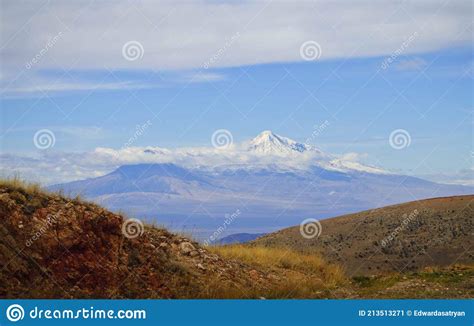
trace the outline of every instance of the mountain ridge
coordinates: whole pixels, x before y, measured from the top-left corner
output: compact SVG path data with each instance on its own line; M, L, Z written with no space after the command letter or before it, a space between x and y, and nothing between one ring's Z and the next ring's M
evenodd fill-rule
M48 187L54 191L60 190L69 195L80 195L114 211L123 211L136 216L141 216L170 227L177 226L191 228L197 223L205 226L198 238L205 238L221 225L225 215L236 210L239 206L239 201L246 205L246 209L241 209L242 215L231 225L242 232L253 233L264 233L272 231L271 227L281 228L295 224L309 216L320 218L358 211L418 199L424 199L436 196L444 196L474 193L474 188L470 187L443 185L412 177L361 172L348 173L329 170L316 166L308 170L281 169L264 166L255 169L249 168L235 169L191 169L167 163L165 164L141 164L120 167L114 171L104 176ZM280 216L280 223L276 225L270 216ZM187 219L191 214L194 219ZM207 210L202 212L202 206ZM255 230L256 222L259 226Z

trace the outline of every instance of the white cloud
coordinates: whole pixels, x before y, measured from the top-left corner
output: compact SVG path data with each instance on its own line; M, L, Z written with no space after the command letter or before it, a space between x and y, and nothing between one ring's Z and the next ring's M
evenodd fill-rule
M472 168L462 169L455 173L447 174L443 173L423 175L422 177L435 182L450 184L453 184L469 186L474 186L474 167L470 167Z
M379 167L371 166L364 163L369 157L364 153L348 153L339 155L313 151L288 153L284 155L272 154L261 154L257 152L248 150L248 141L237 144L233 144L230 148L223 150L210 147L186 147L174 149L169 149L158 147L127 147L116 149L99 147L90 152L69 152L49 151L41 152L35 156L24 156L9 154L0 154L0 164L3 168L1 176L9 176L16 174L29 181L36 181L46 185L90 178L104 175L123 165L150 163L171 163L191 169L204 169L210 171L224 169L252 169L270 167L283 171L290 170L305 170L313 166L319 166L326 169L341 171L360 171L385 174L390 172ZM420 177L436 182L464 185L474 185L473 181L474 167L451 174L442 174L420 175ZM93 132L102 133L100 129L90 128ZM70 132L81 132L81 128Z
M127 147L118 149L106 148L96 148L93 152L74 153L51 151L42 152L39 156L22 156L7 154L0 155L0 164L6 168L5 174L19 173L23 179L38 181L44 184L52 184L99 176L112 171L118 167L124 165L147 163L171 163L193 169L197 168L212 170L226 168L252 169L271 166L280 170L304 170L315 165L334 170L344 170L348 169L363 170L369 168L372 172L383 173L383 170L371 168L351 160L360 160L360 156L354 153L342 156L328 154L317 151L298 152L281 154L263 154L248 150L248 142L238 143L224 150L211 147L194 147L178 148L173 150L157 147Z
M421 58L415 57L417 58L413 58L406 60L402 60L396 65L396 69L398 70L405 71L420 70L429 64L426 61Z
M210 73L196 72L198 73L187 74L184 76L180 78L180 81L192 83L221 81L225 79L225 75L217 73Z
M29 93L40 93L45 92L49 94L51 93L65 91L81 91L104 90L136 89L150 88L150 85L138 84L130 82L102 83L86 83L82 82L70 83L60 83L52 84L50 79L45 78L43 83L34 82L29 85L23 85L19 87L12 88L8 95L22 94Z
M331 1L249 1L235 2L197 1L122 1L109 2L71 1L15 2L2 3L3 14L1 23L2 39L1 59L5 67L10 67L14 76L41 53L39 61L29 70L42 69L153 69L159 70L199 69L218 53L218 60L211 60L210 68L237 66L264 63L302 61L299 50L302 43L309 40L317 41L322 49L321 60L348 57L388 56L416 31L418 37L405 50L406 54L419 53L471 42L471 31L466 29L471 23L471 4L466 1L423 0L406 2L389 0L381 1L358 1L339 3ZM137 41L144 47L143 57L133 61L127 60L122 56L122 46L129 41Z
M346 160L357 162L358 162L368 157L368 154L364 153L359 153L351 152L349 153L343 154L341 157L341 159Z
M225 76L214 71L220 68L260 64L304 61L299 51L303 42L316 41L321 47L322 55L318 60L379 56L388 58L403 46L403 57L455 46L471 44L471 6L469 2L436 0L400 1L358 1L339 3L327 0L319 1L245 1L239 2L191 1L132 1L126 0L109 2L73 1L44 1L30 2L2 2L0 59L2 63L0 85L2 95L10 97L69 91L111 90L161 87L161 83L132 81L124 77L112 82L65 80L57 81L50 76L41 76L40 72L52 70L59 71L101 70L105 71L132 70L175 71L189 71L173 80L180 82L205 82L222 80ZM138 42L143 51L131 60L123 55L123 46L131 41ZM416 38L407 45L403 45L415 34Z
M55 127L54 130L56 132L65 134L70 136L77 137L81 139L103 139L106 133L102 127L92 126L64 126L60 127Z

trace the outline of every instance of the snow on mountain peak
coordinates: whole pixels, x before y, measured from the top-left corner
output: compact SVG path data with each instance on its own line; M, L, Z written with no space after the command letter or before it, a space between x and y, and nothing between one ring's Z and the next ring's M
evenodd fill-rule
M309 145L297 142L293 140L276 134L269 130L267 130L262 132L250 141L246 150L261 154L272 154L283 155L297 153L302 153L308 151L315 151L319 152L317 149Z
M178 148L173 150L157 147L131 147L123 148L117 151L110 149L96 149L96 152L122 159L126 163L135 162L139 163L144 162L150 163L157 162L161 163L170 162L180 165L196 167L211 166L224 166L228 168L232 166L245 167L251 169L266 167L286 169L290 168L303 169L313 166L318 166L325 169L343 172L355 171L368 173L383 174L388 172L380 168L359 163L357 157L336 155L325 153L313 146L295 141L289 138L278 135L269 130L265 130L252 139L241 143L232 150L218 153L212 148L202 147Z

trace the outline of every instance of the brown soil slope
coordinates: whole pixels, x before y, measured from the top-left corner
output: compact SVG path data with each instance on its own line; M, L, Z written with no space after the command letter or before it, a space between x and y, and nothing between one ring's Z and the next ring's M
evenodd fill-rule
M262 291L271 283L266 274L235 261L223 259L184 237L171 234L165 230L146 226L143 233L135 238L126 237L122 229L124 218L93 204L67 199L55 194L48 194L32 187L12 186L4 182L0 186L0 298L194 298L219 296L218 289L232 288L236 292L234 296L246 296L237 292L241 288L251 288Z
M292 227L267 235L252 242L251 246L288 247L301 252L311 253L318 252L328 261L342 265L349 276L376 274L382 272L404 272L413 271L426 266L445 266L457 263L473 264L474 260L474 195L442 198L437 198L413 202L376 209L329 219L321 221L322 231L319 237L308 239L301 236L300 227Z

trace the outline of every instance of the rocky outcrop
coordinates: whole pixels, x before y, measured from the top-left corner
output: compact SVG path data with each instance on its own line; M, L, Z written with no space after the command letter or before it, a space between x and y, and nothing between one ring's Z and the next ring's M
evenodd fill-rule
M252 269L240 263L222 259L186 237L177 236L164 230L144 225L139 220L129 220L136 225L129 226L125 217L110 212L96 205L76 199L68 199L58 195L12 187L0 186L0 259L2 267L0 273L0 298L86 298L172 298L209 296L212 291L209 287L216 283L220 286L253 286L256 278L248 273ZM261 286L265 286L266 275L260 272Z

